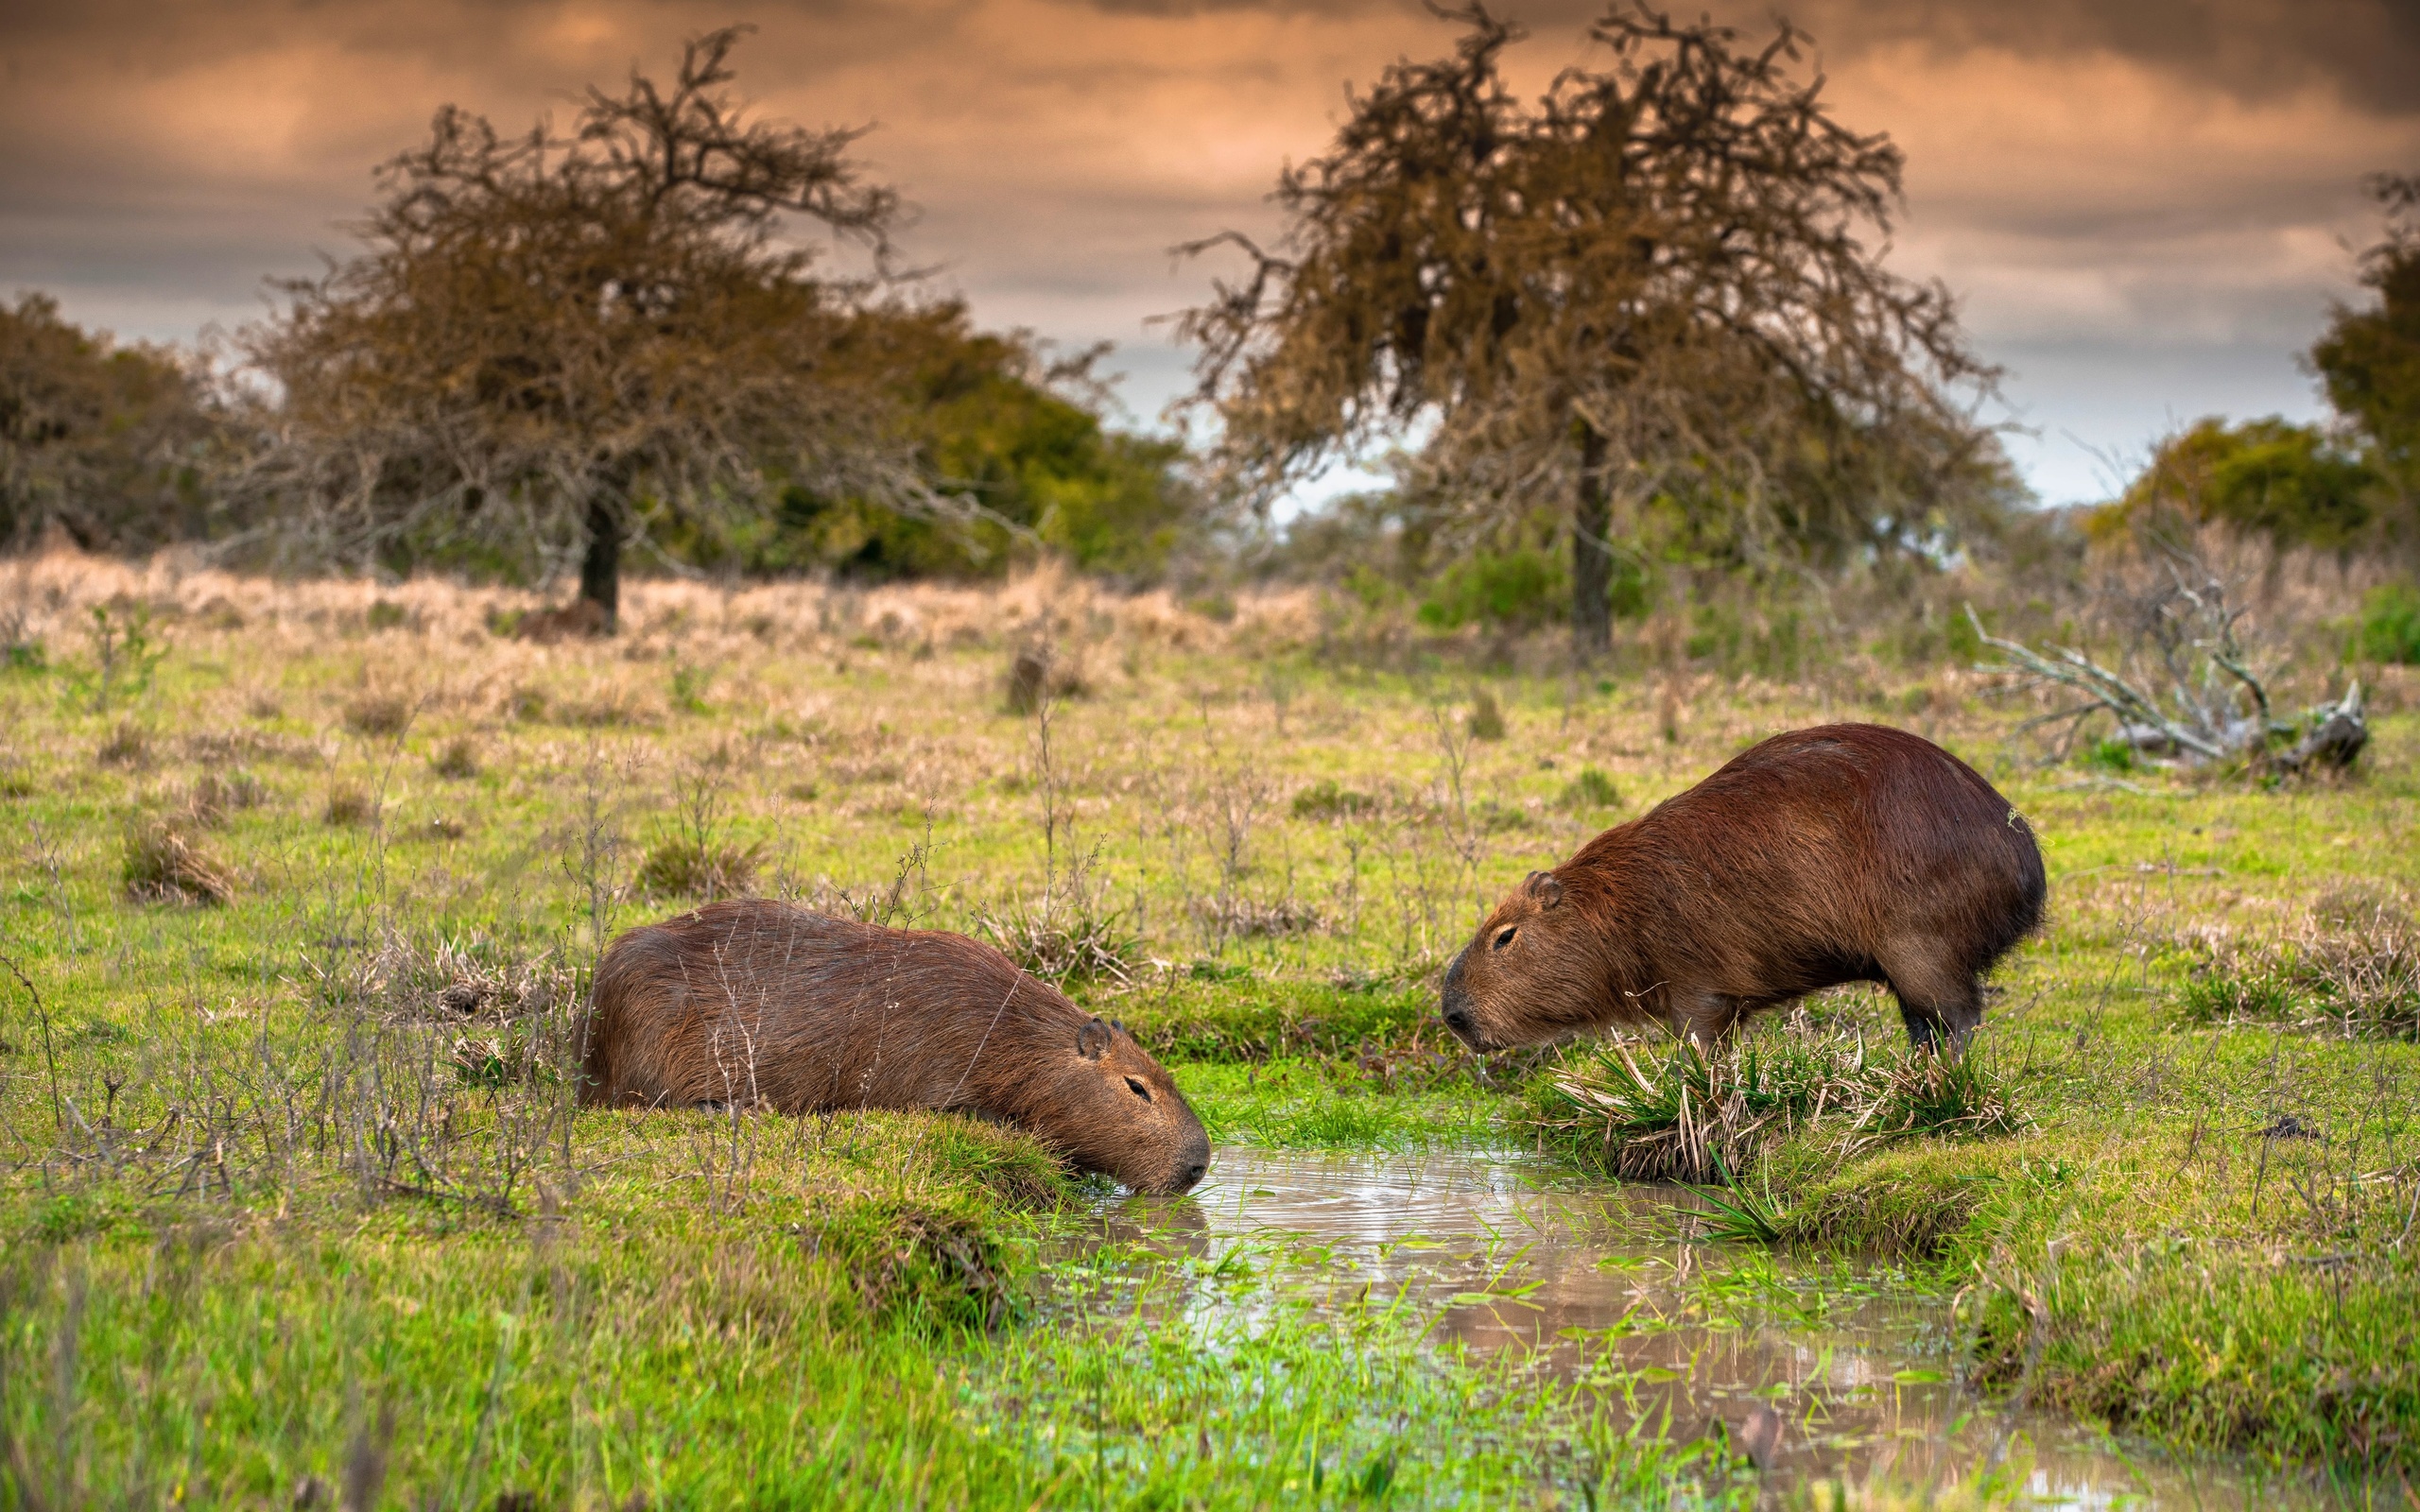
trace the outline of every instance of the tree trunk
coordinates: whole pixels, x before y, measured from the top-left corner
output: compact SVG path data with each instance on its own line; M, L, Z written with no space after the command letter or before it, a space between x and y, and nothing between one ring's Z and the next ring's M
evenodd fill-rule
M1603 436L1583 421L1580 425L1581 468L1575 501L1573 526L1573 623L1575 648L1583 659L1609 651L1611 637L1610 593L1612 582L1612 555L1607 538L1611 523L1610 502L1605 471L1607 445Z
M602 614L605 632L612 633L617 628L618 613L619 561L624 539L623 502L614 490L600 487L592 496L587 512L588 545L581 566L580 597L596 605Z

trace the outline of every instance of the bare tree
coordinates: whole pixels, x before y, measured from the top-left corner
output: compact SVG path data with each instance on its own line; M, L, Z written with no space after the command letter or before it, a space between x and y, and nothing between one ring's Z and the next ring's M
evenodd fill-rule
M827 278L782 232L797 216L870 249L884 267L899 206L892 190L865 182L848 152L858 132L750 122L729 93L729 52L748 28L733 26L689 42L669 93L635 72L622 95L592 89L568 139L541 125L516 140L450 105L437 113L429 140L379 170L387 197L357 228L369 249L315 280L282 284L290 307L248 334L250 353L280 393L245 486L285 505L285 551L358 558L463 537L547 567L579 558L581 594L614 623L623 551L636 533L762 505L773 485L798 482L826 493L939 508L890 424L872 279Z
M1784 21L1761 49L1738 50L1735 31L1707 23L1683 26L1646 8L1614 9L1590 31L1610 63L1566 70L1532 107L1514 98L1498 68L1518 29L1478 5L1440 13L1467 28L1452 59L1394 64L1352 108L1330 153L1284 173L1273 198L1289 217L1284 244L1272 253L1233 231L1179 250L1232 246L1251 258L1252 273L1177 318L1179 335L1201 347L1195 403L1216 411L1232 483L1260 499L1337 458L1426 433L1424 460L1497 513L1565 500L1574 557L1574 625L1583 651L1609 641L1610 531L1628 526L1650 497L1685 487L1706 507L1738 511L1748 534L1847 535L1888 545L1932 505L1938 482L1988 445L1944 386L1988 384L1992 373L1965 347L1946 291L1896 278L1863 235L1888 235L1903 159L1887 138L1854 133L1832 119L1816 80L1792 77L1806 37Z

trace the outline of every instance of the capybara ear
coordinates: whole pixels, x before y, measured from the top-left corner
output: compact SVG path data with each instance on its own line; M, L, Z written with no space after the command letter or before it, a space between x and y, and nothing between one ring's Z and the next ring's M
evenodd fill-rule
M1114 1031L1097 1015L1078 1030L1077 1048L1080 1056L1087 1059L1098 1059L1114 1040Z
M1525 879L1521 891L1543 910L1556 907L1563 900L1563 887L1559 881L1548 871L1533 871Z

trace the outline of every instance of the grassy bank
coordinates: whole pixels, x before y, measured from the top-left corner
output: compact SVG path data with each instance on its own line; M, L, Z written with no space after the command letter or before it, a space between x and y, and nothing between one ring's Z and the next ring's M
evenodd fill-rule
M1990 1129L1851 1131L1829 1106L1780 1120L1738 1172L1792 1237L1920 1255L1960 1287L1984 1373L2013 1390L2176 1437L2292 1457L2410 1466L2420 1433L2409 1362L2415 1049L2389 1010L2374 1023L2313 983L2358 897L2410 907L2415 730L2390 679L2364 782L2282 791L2014 765L2004 709L1970 675L1852 654L1795 683L1478 675L1455 661L1340 659L1316 599L1249 601L1228 620L1039 581L984 593L639 585L620 640L536 646L491 630L521 599L435 585L270 584L45 559L26 579L42 648L0 674L1 953L0 1118L8 1138L0 1422L15 1504L247 1503L482 1505L873 1504L1193 1503L1741 1496L1727 1456L1635 1441L1480 1362L1421 1369L1418 1318L1265 1311L1241 1338L1140 1309L1122 1331L1054 1326L1070 1276L1054 1235L1106 1200L1018 1136L949 1120L574 1113L564 1073L568 1029L599 942L714 885L993 936L1050 964L1167 1059L1219 1142L1363 1149L1588 1143L1586 1130L1542 1128L1558 1083L1605 1070L1592 1049L1473 1062L1429 1019L1435 969L1504 886L1697 778L1758 733L1830 717L1887 717L1938 737L2000 779L2049 845L2054 919L2006 971L1982 1055L2015 1118ZM1749 1042L1898 1035L1879 1000L1841 993ZM1010 713L1012 653L1046 642L1060 699Z

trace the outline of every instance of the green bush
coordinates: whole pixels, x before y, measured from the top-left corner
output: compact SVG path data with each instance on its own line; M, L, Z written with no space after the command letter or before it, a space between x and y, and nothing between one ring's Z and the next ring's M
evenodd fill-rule
M1560 558L1541 550L1523 548L1501 554L1480 552L1449 567L1431 586L1428 596L1416 612L1419 623L1433 629L1452 629L1475 623L1517 629L1533 628L1562 619L1569 598L1569 579Z
M1610 776L1595 765L1583 767L1564 790L1558 800L1561 807L1568 811L1579 812L1617 808L1621 805L1618 791Z
M2359 656L2371 661L2405 664L2420 664L2420 588L2407 583L2394 583L2373 590L2365 598L2358 625L2357 639Z

